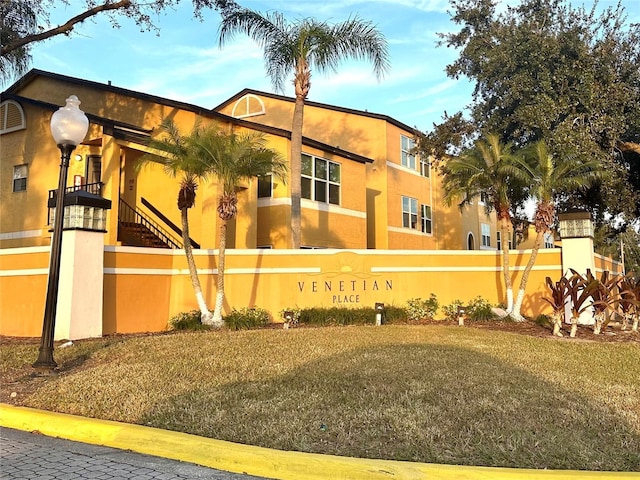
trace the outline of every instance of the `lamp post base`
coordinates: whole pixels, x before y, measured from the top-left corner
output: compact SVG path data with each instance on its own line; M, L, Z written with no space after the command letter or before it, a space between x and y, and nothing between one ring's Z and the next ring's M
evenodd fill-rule
M57 367L58 366L53 357L53 350L48 348L41 347L39 350L39 355L37 360L32 365L33 368L39 372L44 373L48 373L52 374Z

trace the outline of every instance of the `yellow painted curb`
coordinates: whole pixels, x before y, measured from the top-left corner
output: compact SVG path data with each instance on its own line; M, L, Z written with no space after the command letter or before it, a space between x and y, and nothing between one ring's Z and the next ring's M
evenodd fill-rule
M36 431L44 435L121 449L193 463L226 471L283 480L320 480L333 479L365 480L388 479L461 480L522 480L545 479L559 480L598 479L606 480L640 478L640 473L560 471L442 465L345 457L276 450L239 444L137 425L88 418L8 405L0 403L0 426L26 431Z

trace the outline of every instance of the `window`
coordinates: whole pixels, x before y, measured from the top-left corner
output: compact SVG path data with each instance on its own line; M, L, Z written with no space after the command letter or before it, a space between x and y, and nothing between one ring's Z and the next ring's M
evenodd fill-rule
M265 114L265 106L262 100L254 94L247 94L241 98L234 104L231 115L236 118L242 118Z
M553 234L549 233L545 233L544 236L544 248L553 248L555 247Z
M272 197L272 174L267 175L258 177L257 194L258 198Z
M340 205L340 192L341 170L340 164L306 154L302 154L301 163L301 171L302 175L301 182L301 197L319 202Z
M13 192L26 191L27 183L28 166L26 164L14 166L13 175Z
M416 159L412 152L415 145L414 140L401 134L401 165L414 170L416 169Z
M421 205L421 213L422 233L432 234L432 213L430 205Z
M481 243L482 247L490 247L491 243L490 238L491 238L490 231L490 225L488 224L483 224L485 223L481 224Z
M416 229L418 221L418 204L417 199L402 196L402 201L402 223L403 228L407 228Z
M480 198L479 203L482 204L487 204L488 202L488 196L486 192L481 192L480 194Z
M426 159L420 158L420 172L422 176L426 177L430 177L430 164L428 160L429 159Z
M22 107L16 102L12 100L8 100L0 103L0 134L2 134L24 129L26 128L25 116Z
M502 250L501 233L502 232L498 231L496 233L496 247L498 251Z

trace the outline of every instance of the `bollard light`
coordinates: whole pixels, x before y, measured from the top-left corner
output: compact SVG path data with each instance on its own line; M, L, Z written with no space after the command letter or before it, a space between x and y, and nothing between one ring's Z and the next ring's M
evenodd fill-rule
M381 326L384 320L384 303L380 302L376 302L375 304L376 320L376 326Z

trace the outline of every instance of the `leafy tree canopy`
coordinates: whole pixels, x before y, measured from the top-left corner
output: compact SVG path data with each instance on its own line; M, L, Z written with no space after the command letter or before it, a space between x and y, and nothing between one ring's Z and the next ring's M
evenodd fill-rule
M607 215L621 215L627 221L635 221L640 215L640 67L640 25L628 23L624 8L620 4L597 15L595 6L590 10L575 8L563 0L523 0L517 5L498 10L496 0L451 0L451 20L461 28L458 32L440 34L440 45L459 49L459 58L445 68L449 77L457 79L464 76L475 82L473 99L464 112L445 114L442 122L420 138L418 144L421 152L441 158L448 153L457 154L480 134L499 132L503 141L522 146L544 139L554 157L570 156L598 161L610 174L596 187L579 196L575 195L565 199L569 204L589 206L597 222L603 222Z
M123 16L135 21L142 31L158 30L151 19L165 8L173 7L185 0L82 0L80 12L61 25L53 26L50 22L49 12L70 4L69 0L0 0L0 65L0 81L5 81L25 73L31 63L30 50L32 44L61 34L69 36L79 24L92 17L102 13L108 15L113 26L119 28L119 21ZM202 9L207 8L222 10L233 8L236 4L227 0L191 0L196 18L200 18Z

